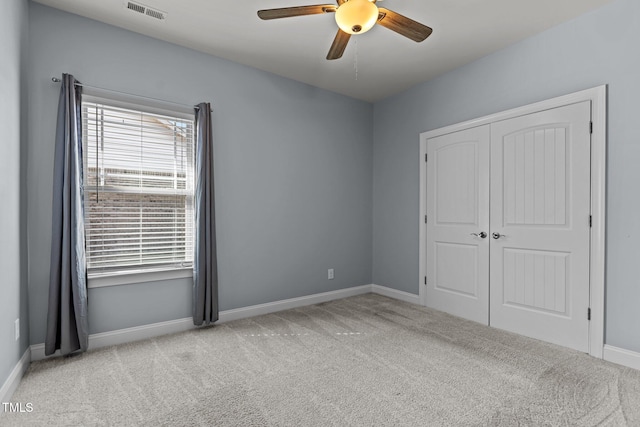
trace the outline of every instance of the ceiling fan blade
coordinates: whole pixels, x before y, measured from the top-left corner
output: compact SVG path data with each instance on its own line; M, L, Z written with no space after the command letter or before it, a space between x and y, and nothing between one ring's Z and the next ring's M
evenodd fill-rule
M378 8L380 14L377 23L414 41L421 42L431 35L433 30L429 27L393 11L383 8Z
M327 4L322 5L314 5L282 8L259 10L257 13L260 18L264 20L276 19L290 17L310 15L335 12L337 8L335 5Z
M338 59L342 56L351 36L351 35L339 29L329 51L326 59L331 60Z

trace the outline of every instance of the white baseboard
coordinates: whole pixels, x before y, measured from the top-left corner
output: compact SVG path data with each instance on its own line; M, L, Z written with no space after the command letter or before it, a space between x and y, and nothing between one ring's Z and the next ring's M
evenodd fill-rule
M245 318L306 306L334 300L340 299L372 292L370 284L333 291L295 298L241 308L223 311L219 312L219 323L222 323Z
M372 285L364 285L345 289L322 293L236 309L220 311L218 324L231 321L285 310L329 301L372 292ZM195 328L191 317L169 321L89 335L89 348L93 349L147 339L158 336L180 332ZM30 347L31 353L31 360L36 361L51 357L59 356L59 351L50 356L45 356L45 344L35 344Z
M371 292L406 302L414 304L420 305L420 296L418 295L378 285L373 284L371 287Z
M9 402L13 394L17 388L24 374L29 366L31 359L30 349L28 347L14 368L0 390L0 402Z
M640 353L608 345L604 345L603 359L613 363L640 370Z
M192 318L179 319L117 330L101 333L93 334L89 336L89 348L93 349L147 339L153 337L185 331L194 328ZM45 356L45 343L37 344L31 346L31 360L36 361L51 357L59 356L59 351L49 356Z
M419 296L390 288L373 284L354 287L268 303L255 305L247 307L223 311L219 312L219 324L232 321L320 303L368 293L374 293L411 303L419 304ZM89 335L89 348L93 349L147 339L158 336L180 332L195 328L191 317L95 334ZM49 356L44 355L45 345L41 343L30 346L31 360L35 361L58 356L59 352Z

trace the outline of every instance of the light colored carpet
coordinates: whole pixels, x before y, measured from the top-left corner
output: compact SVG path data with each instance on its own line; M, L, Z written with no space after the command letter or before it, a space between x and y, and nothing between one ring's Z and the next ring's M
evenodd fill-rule
M432 310L371 294L359 296L125 345L100 349L75 357L33 362L11 401L33 404L33 413L1 415L0 424L12 426L92 426L96 425L177 426L513 426L517 425L576 426L640 426L640 372L597 360L581 353L485 327Z

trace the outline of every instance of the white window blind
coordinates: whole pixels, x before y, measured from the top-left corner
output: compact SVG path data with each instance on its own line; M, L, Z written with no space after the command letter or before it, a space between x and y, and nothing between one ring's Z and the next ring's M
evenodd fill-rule
M191 267L193 259L194 122L183 117L158 114L134 108L124 108L107 100L97 102L82 102L83 121L85 222L87 265L89 275L131 272L139 270Z

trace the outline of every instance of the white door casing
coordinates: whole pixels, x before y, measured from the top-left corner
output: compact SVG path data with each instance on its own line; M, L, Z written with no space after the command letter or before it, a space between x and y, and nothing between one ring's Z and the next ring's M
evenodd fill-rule
M422 133L420 137L420 243L419 252L420 256L419 291L421 300L424 305L433 305L428 302L432 292L424 282L431 273L431 267L427 270L428 258L427 228L431 226L423 222L427 211L427 188L432 185L427 176L433 158L429 156L429 163L425 163L428 146L427 141L460 131L492 124L530 114L579 103L586 101L590 103L591 131L590 175L581 181L590 183L590 208L592 227L587 230L591 243L584 246L591 260L588 266L580 270L586 277L590 288L589 301L591 320L587 325L589 340L587 349L579 347L595 357L603 358L604 327L605 218L606 136L606 85L555 98L438 129ZM530 267L542 269L541 265L556 263L557 258L556 253L547 261L548 254L543 253L546 249L537 252L532 248L517 248L512 244L508 256L513 258L512 266L520 268L520 264ZM541 310L534 305L547 303L546 299L542 301L541 294L533 294L533 308L523 307L532 298L531 289L527 288L529 293L524 292L525 304L515 305L522 311L540 311L548 316L548 311ZM518 202L525 203L525 208L516 208L513 204L508 214L522 217L526 208L531 205L531 196L522 197ZM510 237L505 226L501 232L508 237L497 240L487 237L492 242L499 242L493 247L502 248L503 255ZM532 213L528 213L522 221L527 222L533 214L534 226L540 226L536 222L535 215L540 216L542 211L534 207ZM533 170L533 200L541 200L542 195L535 196L536 180L535 168ZM582 317L587 318L577 306L569 306L569 312L573 314L573 310ZM562 339L558 344L576 347ZM517 250L525 251L533 249L531 254L517 253ZM518 221L511 219L505 223L511 227L516 227L511 222ZM553 300L554 308L556 303L562 302L561 298ZM570 260L567 264L569 273L572 265ZM524 283L525 285L532 283L529 277ZM515 145L524 144L521 149L525 149L526 143L514 143ZM559 266L558 273L554 269L554 274L562 275ZM565 215L570 215L571 205L569 210L565 210ZM507 215L503 211L503 226ZM536 323L537 319L530 319L530 323ZM555 224L552 226L562 228L562 225ZM531 171L526 171L527 176L531 176ZM562 317L562 314L550 314L554 315ZM538 175L538 183L542 182ZM531 184L525 183L529 189ZM502 262L503 274L505 266ZM548 268L549 276L552 269ZM582 336L582 331L576 333ZM534 157L536 156L534 143ZM527 146L526 151L532 148ZM536 281L534 273L534 285ZM502 294L504 303L504 291Z
M589 305L589 274L590 158L590 130L591 112L590 101L543 111L491 124L491 176L490 309L490 325L585 352L589 351L589 324L587 316Z
M489 246L488 242L489 208L489 151L490 141L489 124L449 134L439 136L428 141L427 150L430 166L427 170L427 233L429 237L427 245L427 306L487 325L489 320Z

